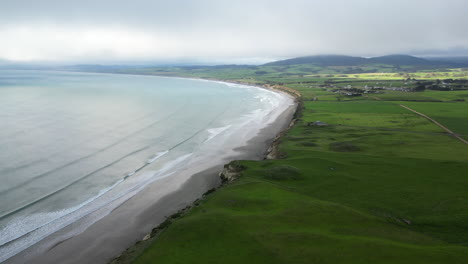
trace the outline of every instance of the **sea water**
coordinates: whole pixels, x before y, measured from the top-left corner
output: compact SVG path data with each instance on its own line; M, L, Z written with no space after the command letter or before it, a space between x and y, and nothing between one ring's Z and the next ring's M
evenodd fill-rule
M280 104L283 96L274 92L258 88L240 85L198 80L148 76L41 71L22 71L0 70L0 262L33 245L48 235L126 195L133 195L146 185L163 177L168 177L187 164L203 151L203 147L216 138L233 138L252 122L264 122L267 115Z

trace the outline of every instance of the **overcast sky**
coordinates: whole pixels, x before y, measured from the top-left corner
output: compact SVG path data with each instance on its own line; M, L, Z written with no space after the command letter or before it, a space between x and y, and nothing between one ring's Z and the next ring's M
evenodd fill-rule
M0 0L0 59L19 61L94 62L109 63L124 62L179 61L187 60L204 62L241 63L261 62L281 58L318 54L339 54L369 56L402 53L421 55L443 54L468 55L468 0L462 0L260 0L73 0Z

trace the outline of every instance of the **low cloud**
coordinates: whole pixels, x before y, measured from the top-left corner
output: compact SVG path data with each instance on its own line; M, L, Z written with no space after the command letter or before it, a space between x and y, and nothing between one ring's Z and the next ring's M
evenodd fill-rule
M449 51L453 48L459 50L468 50L468 36L465 32L468 25L468 18L465 14L468 9L468 2L460 0L435 1L431 0L395 1L333 0L325 1L301 0L281 1L277 0L237 1L182 0L166 1L142 0L126 1L120 0L84 1L30 0L17 0L3 3L0 12L0 58L18 61L107 61L161 61L191 59L201 61L247 62L314 54L343 54L369 56L396 53L417 53L421 51Z

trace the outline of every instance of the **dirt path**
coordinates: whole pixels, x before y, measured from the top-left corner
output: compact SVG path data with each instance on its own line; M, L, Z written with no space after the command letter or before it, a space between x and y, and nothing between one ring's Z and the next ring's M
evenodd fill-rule
M468 141L467 141L459 136L459 135L450 130L446 127L441 124L428 116L414 110L408 107L401 104L400 105L400 106L421 116L427 119L443 129L447 132L452 136L458 139L463 142L463 143L468 144Z

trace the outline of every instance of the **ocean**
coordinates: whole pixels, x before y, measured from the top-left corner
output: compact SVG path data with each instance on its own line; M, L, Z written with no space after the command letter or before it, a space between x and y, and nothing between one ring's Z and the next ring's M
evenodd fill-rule
M232 147L246 141L257 133L259 128L272 121L273 113L284 101L284 95L264 89L242 85L200 80L150 76L21 70L0 70L0 263L72 223L111 204L115 207L118 201L127 199L148 185L196 162L206 153L215 149L226 155L233 151Z

